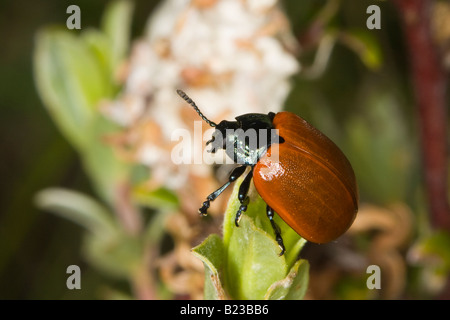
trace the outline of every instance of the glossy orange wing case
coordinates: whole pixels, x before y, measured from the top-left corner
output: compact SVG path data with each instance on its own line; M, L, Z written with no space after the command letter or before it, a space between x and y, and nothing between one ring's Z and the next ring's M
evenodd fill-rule
M345 232L351 225L358 209L358 191L354 172L348 160L339 148L327 137L300 117L290 112L279 112L275 117L273 122L280 135L285 141L278 145L273 145L255 166L253 178L256 189L267 204L291 227L300 235L309 241L317 243L324 243L334 240Z

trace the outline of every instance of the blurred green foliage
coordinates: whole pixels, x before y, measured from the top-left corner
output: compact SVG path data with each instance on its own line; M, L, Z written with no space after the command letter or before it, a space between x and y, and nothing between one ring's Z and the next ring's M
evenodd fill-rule
M59 1L38 0L31 5L24 1L5 1L0 4L0 33L3 43L0 53L0 106L2 113L0 120L1 139L0 146L2 157L0 164L1 187L0 234L0 299L60 299L97 298L101 295L108 296L113 292L104 286L106 277L92 269L81 257L81 229L72 223L54 216L46 214L36 207L34 200L37 192L47 187L58 186L82 191L87 194L94 195L94 190L82 164L78 153L60 132L48 115L37 93L34 81L32 54L35 48L35 41L38 30L53 23L64 27L68 16L66 9L73 1ZM82 8L82 28L98 26L107 1L80 0L75 3ZM140 1L135 5L137 9L133 16L132 35L141 34L148 14L158 1ZM68 291L64 284L67 278L66 267L72 264L78 264L83 271L83 290ZM127 289L126 281L107 280L117 288ZM105 29L109 28L108 21L104 21ZM78 32L73 30L72 39Z
M68 140L76 149L82 160L88 174L92 179L97 190L104 200L112 204L115 194L113 189L121 179L125 179L126 173L126 167L115 156L111 147L105 144L102 139L105 135L118 129L101 114L98 109L99 103L102 99L113 98L119 87L114 83L115 73L119 65L123 61L128 50L132 8L132 2L119 2L114 6L110 6L108 11L104 15L100 30L91 29L83 30L79 36L71 33L64 28L60 29L51 27L39 31L36 37L36 45L34 59L35 74L37 88L43 101L54 121Z

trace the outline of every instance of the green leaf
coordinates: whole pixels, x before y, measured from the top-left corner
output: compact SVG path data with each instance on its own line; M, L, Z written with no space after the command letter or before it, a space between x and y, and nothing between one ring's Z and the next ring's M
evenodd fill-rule
M102 29L110 43L110 68L113 73L125 57L129 47L131 27L131 22L134 3L132 1L124 0L114 2L108 6L103 16L102 23Z
M308 287L309 277L309 264L307 260L301 259L296 262L285 279L275 282L268 290L266 294L265 299L270 300L301 300L304 296Z
M278 256L280 250L276 242L264 231L256 227L252 220L247 216L243 216L240 222L239 228L235 227L229 241L225 246L227 254L226 275L225 279L226 287L231 297L238 299L262 299L271 284L285 277L287 270L287 266L284 257Z
M204 263L205 269L205 281L204 298L208 300L216 299L224 300L226 296L222 283L223 276L222 271L224 267L224 252L222 239L218 235L212 234L201 244L192 250L193 254L199 258Z
M114 75L115 69L111 69L112 62L111 43L106 35L100 31L95 29L86 29L80 36L80 38L90 50L93 57L94 57L99 68L100 75L102 78L104 83L109 85L105 88L104 98L109 97L113 97L117 89L114 83Z
M266 204L255 191L251 192L251 200L247 210L242 216L238 227L235 226L234 217L240 205L237 195L242 178L238 180L235 186L229 202L225 216L223 241L226 255L225 272L225 286L229 295L236 299L263 299L268 289L272 284L285 278L288 272L297 259L299 252L305 241L294 231L283 222L278 216L274 218L280 228L286 249L285 255L279 257L280 249L277 243L269 220L266 215Z
M101 70L89 47L79 38L65 30L54 28L45 28L38 33L36 39L36 46L34 56L34 71L37 88L42 100L56 123L65 136L76 146L83 146L88 138L85 133L94 115L94 104L107 93Z
M117 126L104 118L97 109L98 104L101 99L111 97L115 90L111 65L111 46L113 45L112 34L107 35L95 30L87 30L79 37L69 32L55 28L45 28L38 33L34 61L36 81L37 87L45 106L62 132L79 152L86 170L91 178L96 189L105 201L112 203L115 195L117 184L126 177L128 167L118 159L111 147L105 144L104 139L105 135L117 130ZM116 14L118 20L123 22L122 14ZM110 25L115 20L110 17Z
M105 201L112 205L116 196L118 184L127 181L130 166L119 159L115 153L113 148L104 142L104 137L109 133L115 132L117 126L106 119L100 114L97 114L89 127L86 131L86 135L91 137L79 151L83 162L84 167L92 181L95 188Z
M36 195L35 200L37 206L44 210L48 210L54 213L72 221L82 226L88 230L93 234L102 238L108 238L117 231L113 218L106 208L105 208L95 200L85 195L75 191L58 188L50 188L41 191Z
M286 250L283 256L279 257L280 249L275 239L270 221L266 215L266 204L252 188L249 193L251 200L247 210L241 217L238 228L234 224L235 215L240 205L237 195L243 178L239 178L235 185L227 209L224 222L223 241L216 235L211 235L200 245L193 249L193 253L205 263L205 299L221 299L225 298L240 299L299 299L303 297L308 284L308 274L309 266L306 260L297 261L298 255L306 241L284 223L279 217L274 217L281 230Z

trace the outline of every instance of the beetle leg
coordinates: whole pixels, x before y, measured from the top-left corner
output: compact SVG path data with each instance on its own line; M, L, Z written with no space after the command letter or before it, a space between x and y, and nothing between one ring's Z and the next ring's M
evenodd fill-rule
M215 137L214 135L211 139L206 142L206 146L208 146L210 144L215 141ZM214 147L211 149L206 151L209 153L216 153L216 149Z
M228 180L225 184L215 191L209 195L207 196L207 200L203 203L201 208L197 211L203 216L207 215L207 210L210 206L210 202L215 200L227 187L244 173L246 168L245 166L242 166L234 168L230 175Z
M284 255L285 249L282 237L281 236L281 231L279 227L275 222L273 219L274 215L274 211L268 204L266 208L267 216L271 223L273 230L275 234L276 240L281 250L281 251L279 255L280 256Z
M248 206L249 200L249 196L245 197L243 201L241 201L241 204L236 214L235 219L235 224L238 228L239 227L239 223L242 213L246 211Z
M242 213L246 211L249 201L248 193L252 177L253 177L253 166L250 172L249 172L241 184L239 189L238 198L240 200L241 204L236 214L235 219L235 224L238 228L239 224L239 221L241 217Z

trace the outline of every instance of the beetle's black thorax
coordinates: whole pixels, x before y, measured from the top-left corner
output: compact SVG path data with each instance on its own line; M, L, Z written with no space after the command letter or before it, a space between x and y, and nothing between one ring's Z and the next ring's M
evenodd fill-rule
M255 165L258 161L266 152L272 143L278 143L280 138L277 134L272 122L275 115L274 113L262 114L250 113L252 114L246 114L236 117L236 121L222 121L217 125L212 138L207 144L211 143L212 147L211 152L215 152L219 149L225 149L226 154L236 163L246 165Z

